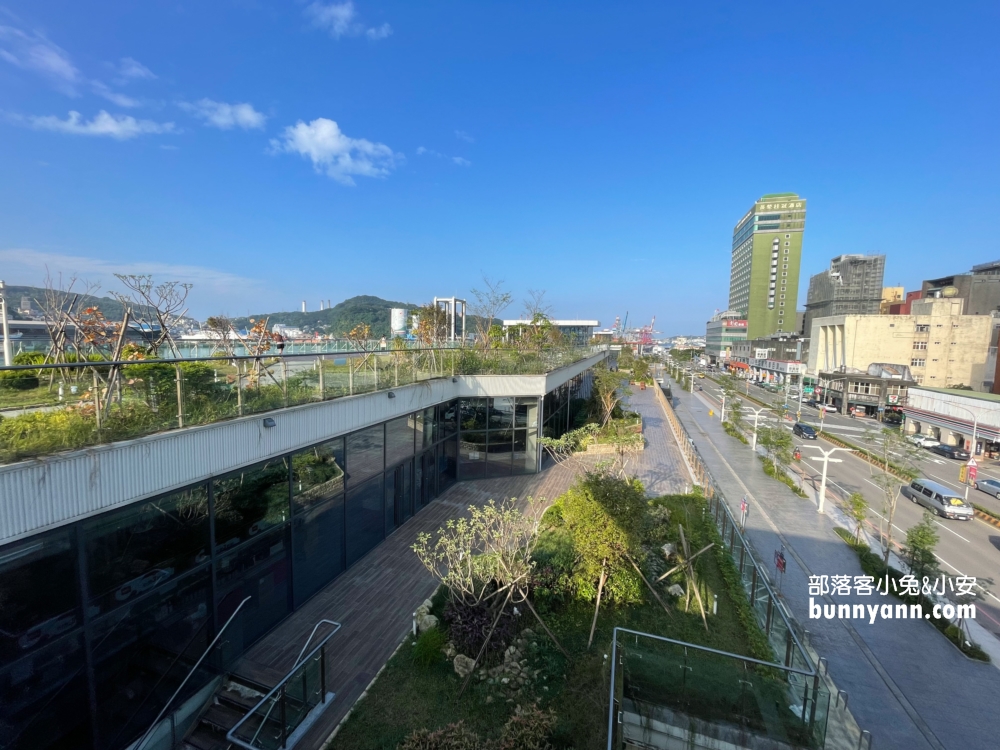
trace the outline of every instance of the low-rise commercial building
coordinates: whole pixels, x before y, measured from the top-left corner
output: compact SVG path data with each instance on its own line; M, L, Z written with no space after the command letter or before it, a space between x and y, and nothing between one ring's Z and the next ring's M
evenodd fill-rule
M747 332L747 322L744 316L738 311L726 311L715 314L708 322L706 326L706 340L705 351L710 363L715 364L727 360L731 357L734 344L746 340Z
M846 367L840 370L831 372L819 372L813 398L843 414L853 413L860 416L897 415L906 403L909 389L916 386L908 366L888 363L873 363L865 371Z
M891 362L908 365L916 383L933 387L968 386L977 391L989 391L993 384L993 372L988 371L989 348L1000 319L992 316L963 314L964 300L941 298L915 300L911 306L911 315L845 315L814 319L812 324L808 360L808 373L833 372L847 367L865 372L872 363Z
M994 458L1000 456L1000 395L971 392L964 390L912 387L903 409L906 419L904 431L909 435L926 435L945 444L957 446L968 450L974 455L986 455Z

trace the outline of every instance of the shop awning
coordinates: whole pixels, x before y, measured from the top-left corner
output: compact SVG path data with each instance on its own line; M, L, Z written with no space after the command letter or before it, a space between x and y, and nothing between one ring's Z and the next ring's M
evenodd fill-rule
M728 367L735 369L749 369L749 365L745 363L739 362L729 362Z

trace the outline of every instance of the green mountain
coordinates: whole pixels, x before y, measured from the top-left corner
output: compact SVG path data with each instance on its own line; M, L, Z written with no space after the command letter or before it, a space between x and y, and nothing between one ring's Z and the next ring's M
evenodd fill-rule
M45 305L46 297L46 289L30 286L7 285L4 291L5 297L9 303L9 312L11 319L26 319L27 317L16 312L22 305L22 298L27 298L32 301L32 308L37 311L41 311ZM90 295L81 294L76 308L82 310L88 307L97 307L108 321L121 321L123 314L123 306L119 301L113 298L104 296L99 297ZM54 292L64 304L70 297L74 296L72 292Z
M262 313L233 319L233 325L238 329L251 326L250 319L268 318L270 326L277 323L299 328L307 332L315 332L341 337L360 323L367 323L371 328L373 338L378 338L390 335L390 308L404 308L414 311L419 305L412 303L385 300L375 296L361 295L346 300L328 309L305 312L282 312Z

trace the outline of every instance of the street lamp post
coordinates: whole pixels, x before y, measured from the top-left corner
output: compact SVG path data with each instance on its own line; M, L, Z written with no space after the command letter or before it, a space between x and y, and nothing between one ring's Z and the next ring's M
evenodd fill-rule
M754 426L751 447L752 451L755 451L757 439L757 429L758 419L761 413L767 411L767 407L763 407L756 409L748 407L749 410L754 412Z
M0 280L0 319L2 319L3 348L4 362L4 366L12 366L12 348L9 329L7 303L5 293L5 285L4 281Z
M835 459L830 457L838 450L850 450L845 448L834 448L826 452L818 446L806 446L818 450L823 454L822 458L818 457L809 457L809 460L816 461L822 461L823 465L821 479L818 502L818 512L823 513L824 511L828 464L829 462L838 463L842 462L842 459Z

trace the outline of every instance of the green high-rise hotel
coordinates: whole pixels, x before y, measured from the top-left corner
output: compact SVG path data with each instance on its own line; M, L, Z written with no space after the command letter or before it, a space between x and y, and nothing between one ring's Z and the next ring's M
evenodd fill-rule
M802 244L807 202L794 193L777 193L762 196L736 225L733 233L729 309L742 312L747 321L747 339L753 339L779 332L792 332L796 330L796 308Z

